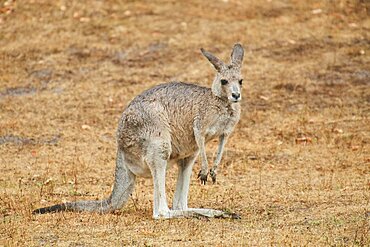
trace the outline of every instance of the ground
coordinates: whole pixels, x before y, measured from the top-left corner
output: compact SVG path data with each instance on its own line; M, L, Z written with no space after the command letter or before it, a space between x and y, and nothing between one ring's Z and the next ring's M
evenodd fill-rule
M13 1L0 1L0 246L124 246L267 246L299 245L306 246L369 246L370 196L370 48L370 33L369 2L357 0L308 1L290 0L243 1L239 0L207 1L113 1L49 1L45 0ZM192 176L189 206L222 209L241 214L242 220L214 219L192 219L152 220L152 180L138 179L136 189L127 205L115 214L63 213L33 216L30 211L38 207L69 200L105 198L111 191L115 161L115 131L122 111L134 96L153 85L176 80L210 86L214 75L213 68L199 51L202 46L228 62L232 46L238 41L245 47L242 117L227 145L216 184L201 185L196 176L201 164L196 163ZM167 189L169 197L173 196L177 167L168 169ZM211 165L215 155L217 142L207 145L207 152Z

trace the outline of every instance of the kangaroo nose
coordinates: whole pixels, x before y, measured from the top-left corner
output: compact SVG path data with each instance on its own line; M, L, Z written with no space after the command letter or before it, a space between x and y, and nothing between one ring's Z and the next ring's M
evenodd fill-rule
M240 94L240 93L232 93L232 97L237 100L238 98L239 100Z

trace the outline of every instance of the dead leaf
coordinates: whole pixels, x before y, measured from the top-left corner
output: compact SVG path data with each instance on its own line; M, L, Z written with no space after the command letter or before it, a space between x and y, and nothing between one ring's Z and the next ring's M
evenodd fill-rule
M130 16L131 15L131 11L130 10L126 10L124 13L125 16Z
M91 130L91 126L85 124L80 127L84 130Z
M268 97L264 96L263 97L262 95L258 97L263 100L268 101L270 99Z
M322 9L314 9L313 11L312 9L312 14L316 14L314 15L322 13Z
M338 128L334 128L333 131L334 133L341 134L343 133L343 130Z
M82 22L89 22L90 20L90 18L88 17L80 17L79 21Z
M305 137L306 136L302 137L298 137L295 139L295 143L298 144L305 144L312 143L312 139L309 137Z
M292 44L296 44L296 41L291 39L288 39L288 43Z
M49 178L42 184L46 185L52 182L54 180L51 178Z

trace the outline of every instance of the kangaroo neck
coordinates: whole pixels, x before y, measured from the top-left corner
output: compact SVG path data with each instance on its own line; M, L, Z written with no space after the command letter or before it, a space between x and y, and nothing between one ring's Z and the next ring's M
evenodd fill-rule
M223 107L228 113L230 116L231 117L239 117L241 109L240 104L240 102L237 102L233 103L228 100L227 97L221 97L217 95L213 94L213 96L216 102L218 102L218 105Z

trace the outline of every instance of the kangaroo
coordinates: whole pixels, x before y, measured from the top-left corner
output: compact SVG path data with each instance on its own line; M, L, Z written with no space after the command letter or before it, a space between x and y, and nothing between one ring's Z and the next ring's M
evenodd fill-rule
M68 202L34 210L32 214L39 214L62 211L83 211L105 213L120 209L128 200L134 188L136 176L152 177L154 182L154 195L153 218L200 217L221 217L236 218L240 216L219 210L199 208L188 208L188 192L193 165L199 153L201 158L201 169L198 176L202 184L206 184L208 173L208 166L205 147L206 143L215 138L219 138L218 152L213 166L210 170L210 175L213 181L216 182L217 169L220 163L226 142L240 118L240 108L242 79L241 70L244 51L240 44L235 44L231 54L231 64L226 64L209 52L201 48L202 53L214 67L217 72L211 88L207 88L192 84L177 82L172 82L159 85L145 91L133 99L125 109L119 122L117 133L117 153L114 185L110 197L99 201L84 201ZM173 201L172 210L168 207L165 190L166 170L168 163L178 163L178 177Z

